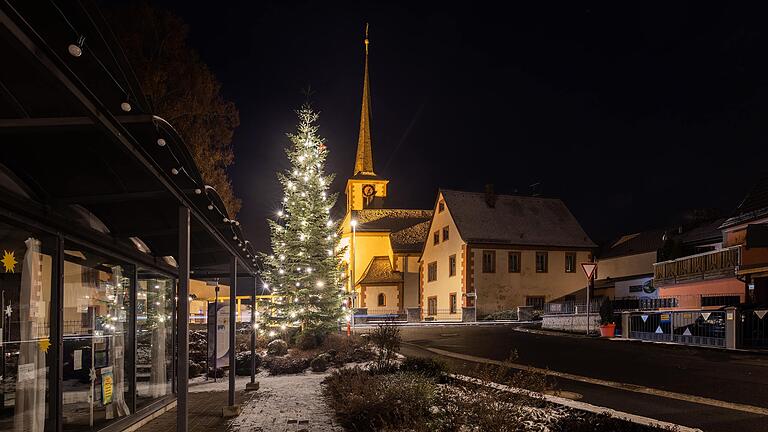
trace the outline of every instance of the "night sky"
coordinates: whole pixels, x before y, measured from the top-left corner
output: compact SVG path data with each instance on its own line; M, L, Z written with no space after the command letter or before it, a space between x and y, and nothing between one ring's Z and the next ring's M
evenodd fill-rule
M242 120L234 139L236 162L230 171L237 195L244 200L240 218L250 240L263 249L269 245L265 219L274 213L282 196L274 173L288 165L283 150L296 123L293 112L305 99L302 90L311 85L313 106L321 111L320 128L331 151L328 169L338 174L332 189L343 193L345 179L352 174L359 122L363 64L363 28L370 21L374 167L377 173L391 180L388 207L432 208L438 188L482 191L485 183L494 183L497 193L530 193L530 184L539 183L542 195L562 198L595 241L604 241L619 234L670 223L687 209L716 208L727 214L736 206L755 180L768 172L768 32L764 11L708 8L699 4L613 2L609 3L523 4L502 9L490 4L419 4L384 2L327 5L322 2L199 2L163 0L155 3L180 15L191 27L190 41L223 84L225 97L236 102Z

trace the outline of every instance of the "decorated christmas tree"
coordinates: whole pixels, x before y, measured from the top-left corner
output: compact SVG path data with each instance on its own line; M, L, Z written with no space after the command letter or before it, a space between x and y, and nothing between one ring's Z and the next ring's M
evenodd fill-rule
M262 279L275 296L271 313L264 315L260 324L262 330L275 334L290 327L299 327L301 331L316 334L329 331L336 327L343 314L342 306L341 253L338 249L337 225L329 216L336 199L336 194L329 194L328 189L334 176L323 172L328 151L322 140L317 134L318 114L307 104L297 111L299 121L297 133L288 135L292 144L286 151L291 167L277 175L284 192L280 210L276 212L275 219L269 220L272 254L262 256L264 264Z

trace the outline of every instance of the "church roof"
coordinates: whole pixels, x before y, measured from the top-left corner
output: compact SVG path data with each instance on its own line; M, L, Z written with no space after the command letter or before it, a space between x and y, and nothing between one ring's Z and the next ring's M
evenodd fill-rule
M429 233L430 224L430 220L428 219L422 222L394 232L390 233L390 242L394 253L416 253L421 252Z
M372 260L359 282L359 284L373 284L394 283L398 283L403 281L402 273L394 270L388 256L375 256Z
M575 218L560 199L509 195L496 195L494 207L489 206L486 202L486 194L448 190L440 190L461 236L465 242L542 246L591 248L596 247Z
M429 225L433 212L432 210L405 209L366 209L353 211L351 216L358 221L357 231L366 232L389 232L392 249L397 253L420 252L428 235Z
M370 126L371 128L371 113L370 90L368 67L368 47L369 43L368 36L368 28L366 24L365 51L365 61L363 87L362 103L360 125L358 144L354 171L354 175L362 174L375 176L373 165L371 135Z

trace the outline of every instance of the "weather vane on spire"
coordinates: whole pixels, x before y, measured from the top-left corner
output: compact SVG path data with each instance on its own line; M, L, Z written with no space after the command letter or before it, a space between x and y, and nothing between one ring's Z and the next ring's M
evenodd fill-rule
M368 35L369 25L370 24L366 23L365 30L365 38L364 40L366 55L368 54L368 48L369 42Z

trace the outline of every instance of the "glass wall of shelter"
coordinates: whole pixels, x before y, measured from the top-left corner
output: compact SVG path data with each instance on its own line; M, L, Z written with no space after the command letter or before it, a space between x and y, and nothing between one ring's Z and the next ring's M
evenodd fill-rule
M108 428L170 401L173 396L175 335L175 279L172 275L98 252L39 229L34 229L8 219L0 219L0 392L0 431L42 432L54 430L58 418L64 431L93 431ZM53 382L58 365L54 356L55 346L60 346L63 359L60 382ZM62 319L57 318L60 307Z

